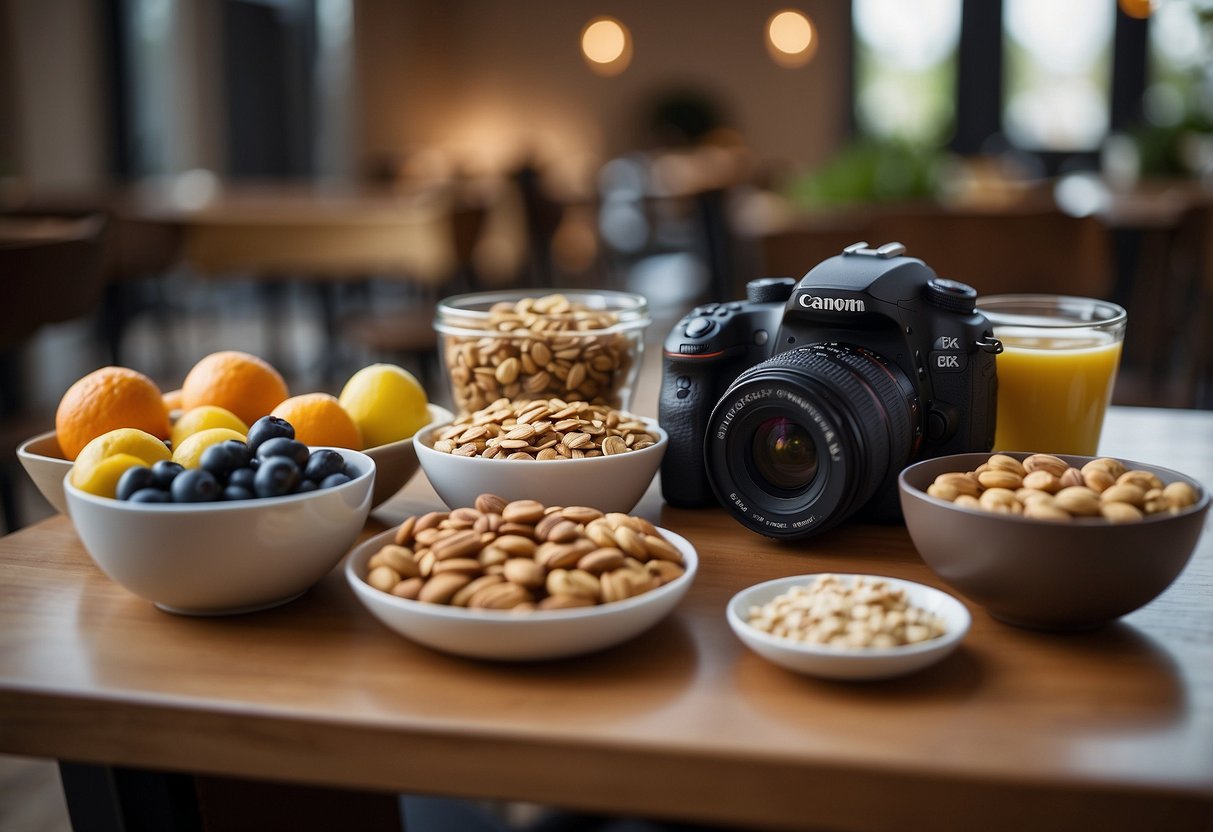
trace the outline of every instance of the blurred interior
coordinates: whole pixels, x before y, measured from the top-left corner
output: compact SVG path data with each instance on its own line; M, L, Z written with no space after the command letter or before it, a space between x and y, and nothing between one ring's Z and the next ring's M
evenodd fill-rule
M694 302L742 297L748 278L799 275L850 243L900 241L942 275L970 283L982 293L1045 291L1103 297L1128 307L1130 320L1115 402L1213 409L1213 4L1207 0L801 0L790 3L519 0L0 0L0 507L6 532L51 513L16 466L14 447L51 426L58 397L76 378L107 363L134 366L171 391L198 357L219 349L246 349L275 363L294 390L337 390L352 371L376 360L397 362L419 374L437 402L449 401L436 372L432 304L448 294L502 287L618 288L644 293L655 313L651 347ZM54 771L0 762L0 826L29 831L67 828Z
M6 524L11 529L46 513L36 494L14 494L13 448L19 440L47 428L61 392L80 375L110 362L136 367L170 390L198 358L216 349L246 349L274 362L295 390L337 390L354 369L380 359L410 367L442 403L430 320L435 299L459 292L514 286L619 288L644 293L656 312L650 343L696 301L740 298L750 277L801 274L848 243L900 241L940 273L988 293L1040 290L1112 298L1130 310L1117 402L1213 408L1213 7L1205 0L953 0L686 4L617 0L609 5L469 0L0 0L0 266L4 291L0 335Z

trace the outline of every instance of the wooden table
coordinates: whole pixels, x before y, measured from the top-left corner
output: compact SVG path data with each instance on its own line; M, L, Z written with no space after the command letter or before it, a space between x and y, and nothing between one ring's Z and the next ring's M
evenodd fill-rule
M630 644L576 660L517 665L472 662L430 652L386 631L363 610L336 571L300 600L275 610L233 618L190 618L164 614L106 579L89 561L66 518L55 518L0 540L0 752L106 764L347 788L523 800L587 810L777 828L876 829L1210 829L1213 822L1213 535L1207 534L1181 578L1157 601L1113 626L1079 635L1042 634L1003 626L975 607L973 628L959 651L939 666L899 680L867 684L829 683L793 675L751 654L732 635L723 619L727 598L744 586L777 576L823 570L869 571L940 585L915 553L903 528L847 525L825 536L789 547L755 536L718 511L690 512L666 508L653 488L637 511L690 538L703 560L697 582L673 616ZM1213 484L1213 413L1116 409L1109 416L1102 452L1179 468ZM369 531L439 503L421 476L379 512Z

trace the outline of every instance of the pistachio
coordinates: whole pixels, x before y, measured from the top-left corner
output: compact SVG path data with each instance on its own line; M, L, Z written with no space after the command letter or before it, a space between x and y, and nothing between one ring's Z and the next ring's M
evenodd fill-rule
M1042 471L1048 473L1057 478L1061 477L1069 467L1064 461L1055 456L1047 454L1034 454L1024 459L1023 464L1024 470L1030 474Z
M1146 515L1165 512L1176 513L1198 501L1198 491L1186 482L1175 482L1165 486L1155 474L1141 469L1127 470L1123 462L1107 457L1092 460L1080 470L1049 454L1033 454L1024 459L1022 477L1015 470L1015 458L1007 454L994 454L971 471L941 473L927 488L928 494L962 507L1000 513L1022 514L1033 519L1065 520L1074 517L1101 517L1111 522L1130 522L1142 519Z

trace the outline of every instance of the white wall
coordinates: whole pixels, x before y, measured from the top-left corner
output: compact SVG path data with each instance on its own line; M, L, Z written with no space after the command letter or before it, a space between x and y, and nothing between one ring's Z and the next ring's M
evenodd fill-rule
M13 111L3 116L12 119L11 134L15 152L15 168L12 172L26 185L42 190L93 188L104 182L107 150L105 124L102 111L103 69L98 36L98 4L89 0L0 0L0 13L5 15L12 54L7 58L13 76L8 79Z

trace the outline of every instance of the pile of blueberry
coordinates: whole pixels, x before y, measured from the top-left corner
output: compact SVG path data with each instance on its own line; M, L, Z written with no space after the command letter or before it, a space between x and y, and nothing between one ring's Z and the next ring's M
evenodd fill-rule
M202 453L198 468L188 470L178 463L166 460L156 462L150 467L133 467L124 472L117 485L116 495L119 500L149 503L183 503L242 500L282 496L329 488L350 481L357 473L347 466L341 454L329 449L310 451L306 445L294 439L295 431L290 423L278 417L266 416L255 422L248 432L247 441L227 440L211 446Z

